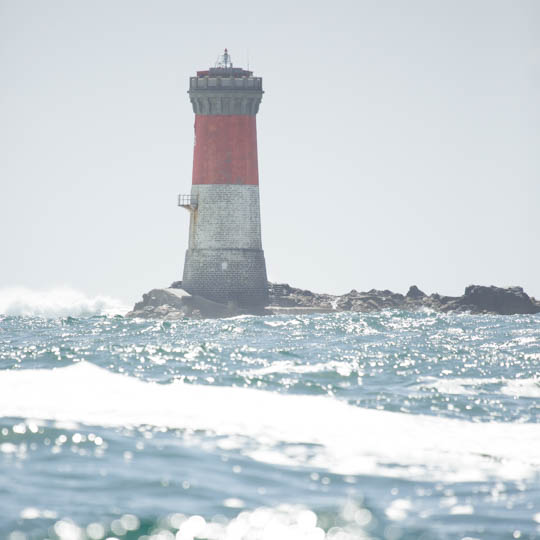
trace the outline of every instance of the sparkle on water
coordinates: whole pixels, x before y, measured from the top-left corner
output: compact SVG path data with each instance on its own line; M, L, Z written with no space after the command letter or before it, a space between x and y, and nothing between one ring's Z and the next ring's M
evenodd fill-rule
M374 314L349 313L303 316L242 317L209 321L142 321L110 316L60 317L0 316L0 537L10 540L56 539L65 540L139 539L144 540L238 540L467 539L540 538L540 430L538 424L540 389L540 316L480 316L430 313L385 312Z

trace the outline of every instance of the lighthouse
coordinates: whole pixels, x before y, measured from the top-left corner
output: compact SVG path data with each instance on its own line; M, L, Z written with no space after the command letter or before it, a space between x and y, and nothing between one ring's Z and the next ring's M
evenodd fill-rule
M267 304L267 275L261 235L256 117L263 94L261 77L254 77L253 72L234 66L226 48L215 66L190 77L188 94L195 114L195 138L191 194L179 196L178 205L190 211L189 243L185 258L182 286L187 292L220 303L233 303L242 308L257 309Z

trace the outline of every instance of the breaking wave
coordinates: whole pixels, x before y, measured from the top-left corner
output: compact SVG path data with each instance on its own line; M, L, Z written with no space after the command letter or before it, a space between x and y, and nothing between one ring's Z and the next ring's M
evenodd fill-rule
M69 288L56 288L42 291L19 287L0 289L0 314L11 316L22 316L51 318L71 316L76 317L99 315L113 315L126 313L128 309L118 300L111 297L99 295L92 298L79 291Z
M499 378L448 378L440 379L433 377L424 377L421 384L416 385L416 388L432 388L444 394L465 395L478 395L492 390L486 390L484 387L492 385L498 385L502 394L514 397L540 398L540 377L508 379L503 377Z
M535 477L540 471L540 431L535 423L475 423L462 420L361 408L331 397L281 394L249 388L209 386L179 383L158 384L115 373L83 361L71 366L47 370L22 369L3 372L0 377L0 415L5 416L110 427L149 425L186 430L203 443L224 449L234 449L255 461L297 467L317 467L339 474L370 474L411 479L461 481L481 481L487 478L520 479Z

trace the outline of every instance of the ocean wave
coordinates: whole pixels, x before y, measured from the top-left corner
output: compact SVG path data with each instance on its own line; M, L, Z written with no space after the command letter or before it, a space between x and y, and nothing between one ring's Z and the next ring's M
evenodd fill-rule
M158 384L111 372L86 362L80 362L72 366L48 370L13 370L0 372L0 415L107 427L148 425L176 429L185 429L200 436L205 448L213 444L223 450L231 446L254 460L285 466L320 468L338 474L367 474L423 480L459 481L480 481L490 478L516 480L536 477L540 471L540 461L537 450L540 446L540 432L536 423L475 423L461 420L360 408L330 397L281 394L246 388L190 385L182 383Z
M15 316L30 316L52 318L69 316L76 317L98 315L113 315L126 313L128 309L118 299L100 295L91 297L79 291L69 288L56 288L42 291L19 287L0 289L0 314Z
M416 389L434 389L443 394L464 395L476 395L482 393L493 393L492 389L485 389L484 386L489 385L499 385L498 393L518 398L523 397L537 398L540 397L540 378L538 377L516 379L500 378L446 378L424 377L421 384L416 385Z
M442 394L463 395L475 395L482 390L479 388L484 385L488 385L501 383L501 378L440 378L429 376L427 377L420 377L421 383L416 385L415 388L420 390L433 389Z
M540 398L540 377L536 377L534 378L530 378L507 380L502 389L502 393L510 396L521 397Z
M334 361L315 363L314 364L304 363L300 365L296 364L289 360L277 361L269 365L264 367L246 370L240 373L246 377L258 377L275 374L311 374L327 372L335 372L342 376L347 377L352 373L353 367L349 363L341 361Z

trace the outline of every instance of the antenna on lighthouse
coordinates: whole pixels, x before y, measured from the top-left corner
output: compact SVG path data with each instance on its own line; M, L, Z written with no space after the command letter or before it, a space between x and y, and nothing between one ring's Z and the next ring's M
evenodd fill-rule
M227 47L226 49L225 47L223 55L220 55L215 65L215 67L222 68L232 68L233 66L231 57L228 52L228 51Z

